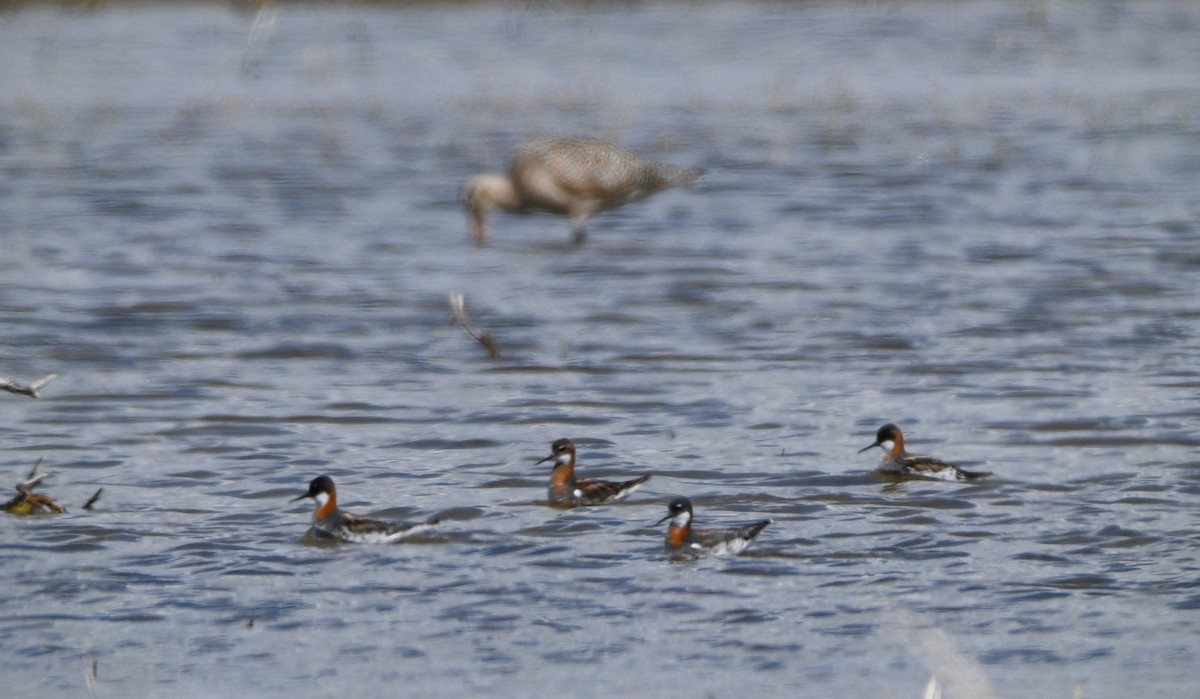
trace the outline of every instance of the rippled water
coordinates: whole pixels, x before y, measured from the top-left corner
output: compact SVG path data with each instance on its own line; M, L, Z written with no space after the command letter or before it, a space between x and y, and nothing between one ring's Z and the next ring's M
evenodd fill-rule
M43 488L70 508L68 516L1 519L0 650L6 687L87 697L86 668L95 665L95 696L697 696L916 697L935 672L953 697L1193 697L1200 675L1200 403L1200 6L1188 2L1067 2L737 3L371 7L272 6L256 14L207 5L27 9L0 15L0 374L27 380L58 371L40 400L0 395L5 477L15 484L38 457L55 474ZM457 188L469 173L499 168L515 141L544 132L592 133L709 174L701 185L594 218L588 245L573 248L563 219L496 215L488 248L471 246ZM334 476L349 510L402 520L440 514L440 533L407 545L314 547L302 543L311 505L287 503L321 472ZM666 500L688 494L703 522L733 524L770 515L776 521L742 557L672 563L660 548ZM656 475L629 503L563 512L544 505L549 442L573 437L586 476ZM997 474L981 484L881 483L869 474L879 454L855 454L887 420L904 427L912 448ZM502 349L496 361L447 319L452 290ZM80 507L102 485L95 512Z

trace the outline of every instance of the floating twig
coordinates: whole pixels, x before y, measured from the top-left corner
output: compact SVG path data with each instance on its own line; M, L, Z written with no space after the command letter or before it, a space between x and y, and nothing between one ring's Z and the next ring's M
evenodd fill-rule
M2 509L13 514L23 515L53 513L66 513L65 509L50 497L36 493L29 487L23 484L18 484L16 488L19 494L3 505Z
M52 474L48 471L38 474L38 471L42 463L42 458L39 457L27 475L21 485L31 489L37 486L43 480Z
M241 62L240 71L243 76L252 76L257 77L257 70L261 61L261 53L262 45L266 43L275 32L281 10L272 3L262 2L260 3L248 3L249 7L258 6L258 11L251 26L245 49Z
M463 327L467 334L476 340L486 348L491 359L499 358L500 354L498 346L491 334L485 331L479 331L471 327L465 308L465 298L461 292L450 292L450 303L454 320Z
M17 484L16 489L19 494L0 507L4 511L14 514L23 515L52 513L66 513L65 509L50 497L33 492L33 488L50 475L50 472L37 473L41 463L40 457L27 476L25 481Z
M90 649L84 653L84 664L85 680L89 696L93 699L97 696L98 680L98 660L93 658Z
M23 395L35 398L39 398L39 391L59 375L51 373L28 385L22 384L8 377L0 377L0 389L14 394Z
M93 505L98 501L104 489L101 487L88 500L83 507L84 510L89 511L93 510Z

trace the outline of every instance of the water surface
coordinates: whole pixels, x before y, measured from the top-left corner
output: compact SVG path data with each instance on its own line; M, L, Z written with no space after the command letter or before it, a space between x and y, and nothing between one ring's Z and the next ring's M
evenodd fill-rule
M273 6L255 14L216 5L29 8L0 15L0 376L61 375L38 400L0 395L4 471L14 484L38 457L55 474L43 487L71 509L63 517L1 518L0 639L6 686L86 697L86 667L96 665L96 696L593 696L918 696L935 672L953 696L1097 697L1195 696L1200 604L1200 302L1200 7L1187 2L1067 2L713 3L571 6L487 3L406 7ZM548 132L590 133L710 174L695 191L675 191L593 220L588 245L574 248L563 219L496 215L488 248L472 247L457 192L468 174L499 168L517 140ZM350 510L399 520L441 515L440 533L409 545L313 547L302 542L311 506L288 503L322 472L334 477ZM673 562L660 549L666 501L688 494L704 523L776 522L739 558ZM574 438L587 476L656 475L629 503L567 512L544 505L549 442ZM882 483L869 475L877 454L856 454L888 420L903 426L912 448L996 474L980 484ZM449 321L449 292L462 291L474 322L498 340L498 361ZM101 485L95 512L80 506Z

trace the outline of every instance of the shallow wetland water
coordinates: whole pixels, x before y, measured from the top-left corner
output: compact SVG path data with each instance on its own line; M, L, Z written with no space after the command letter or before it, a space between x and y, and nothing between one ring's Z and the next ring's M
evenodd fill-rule
M66 697L528 696L917 697L936 673L951 697L1194 698L1200 660L1200 5L1184 2L1063 2L1020 2L271 5L258 12L204 4L26 8L0 13L0 375L60 374L38 400L0 394L3 476L15 484L39 456L54 475L41 487L69 507L68 515L0 519L0 656L5 686ZM607 137L658 159L708 170L701 184L593 218L588 244L572 247L564 219L496 214L488 247L471 246L458 189L470 173L499 169L517 140L546 132ZM336 478L347 509L398 520L441 515L438 533L400 546L306 546L310 503L288 503L321 473ZM701 522L731 524L770 516L776 522L740 557L674 563L663 553L660 519L673 495L691 496ZM655 475L628 503L564 511L545 505L548 446L560 436L576 440L584 476ZM979 484L882 483L870 475L879 453L857 454L885 421L901 424L913 449L996 474ZM473 322L497 338L497 360L448 320L450 292L462 291ZM99 487L106 489L93 512L80 506Z

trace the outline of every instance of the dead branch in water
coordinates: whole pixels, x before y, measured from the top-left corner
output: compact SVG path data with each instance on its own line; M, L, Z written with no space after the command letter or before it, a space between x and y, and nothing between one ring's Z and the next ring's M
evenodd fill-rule
M49 470L39 475L38 471L42 463L42 459L40 456L26 476L25 480L20 484L30 489L36 487L39 483L50 475Z
M87 501L83 507L84 510L89 511L93 510L93 505L98 501L103 491L102 487L95 492L91 498Z
M465 308L465 298L461 292L450 292L450 304L454 319L468 334L486 348L490 358L496 359L500 356L498 345L489 332L476 330L470 325Z
M48 496L36 493L33 490L40 482L49 476L50 472L37 473L41 464L42 460L39 458L27 475L26 480L15 485L18 495L0 506L1 510L14 514L23 515L52 513L66 513L65 509L54 500Z
M35 398L39 398L39 391L59 375L51 373L28 385L22 384L8 377L0 377L0 390L6 391L14 394L23 395Z
M89 696L93 699L97 696L98 680L98 661L92 657L90 649L87 649L84 655L84 665L85 679Z

